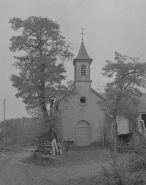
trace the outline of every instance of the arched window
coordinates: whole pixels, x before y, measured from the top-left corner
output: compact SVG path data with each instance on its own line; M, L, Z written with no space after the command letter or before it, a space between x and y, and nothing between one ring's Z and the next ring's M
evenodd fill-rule
M81 76L85 76L86 74L86 67L83 63L81 66Z

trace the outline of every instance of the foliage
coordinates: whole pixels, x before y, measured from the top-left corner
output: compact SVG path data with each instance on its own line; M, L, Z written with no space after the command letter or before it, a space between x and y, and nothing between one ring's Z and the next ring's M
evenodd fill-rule
M21 119L9 119L11 120L6 120L5 123L5 130L6 144L15 144L17 141L17 133L16 135L17 131L17 127L18 123L20 120ZM0 136L1 136L1 140L3 139L4 135L4 125L3 120L1 123L0 121L0 126L2 129ZM10 141L11 138L11 143Z
M142 171L131 173L127 167L122 164L121 164L115 168L114 167L112 164L111 169L109 169L103 168L101 174L97 176L92 179L92 183L89 184L95 185L99 185L97 184L104 185L145 185L146 182L144 178L145 178L145 173Z
M146 153L141 155L133 154L129 159L129 168L131 172L136 172L142 170L146 170Z
M124 165L124 163L117 165L116 169L111 163L111 167L110 169L102 168L102 171L100 175L93 178L91 184L111 185L145 185L146 183L145 177L146 169L146 153L144 154L139 155L135 154L131 155L128 161L128 164Z
M35 118L30 118L32 119L23 119L21 124L20 127L20 143L21 145L30 144L36 144L34 143L38 142L39 136L40 135L44 132L45 128L43 122L43 120Z
M113 120L114 128L115 129L113 139L114 137L114 149L116 153L116 145L117 129L116 118L117 116L126 118L129 120L129 124L130 132L134 133L136 130L136 125L138 114L138 107L140 103L140 99L142 95L142 93L139 89L139 87L145 87L146 85L146 62L139 62L139 58L134 58L123 55L117 52L115 52L115 60L113 61L107 60L106 63L105 67L103 67L103 75L109 78L112 78L112 81L106 84L105 93L106 91L106 99L107 100L98 102L101 108L105 113L105 115L109 114ZM134 141L134 138L131 139Z
M141 90L140 92L139 87L145 87L146 85L146 63L144 62L139 62L139 58L134 58L123 55L117 52L115 52L115 60L113 61L108 60L107 59L105 67L101 70L103 70L103 75L109 78L113 78L112 82L107 83L105 90L107 99L105 102L99 103L102 105L102 109L108 112L112 115L118 115L123 116L129 118L134 117L134 120L138 115L138 106L140 102L140 98L142 95Z
M146 154L146 146L144 145L136 145L135 147L134 145L133 152L140 155Z
M71 44L66 42L60 31L59 25L51 20L47 18L37 17L32 16L23 21L21 18L14 18L9 21L13 30L15 31L19 31L20 35L14 36L10 39L11 44L10 47L10 51L14 52L18 51L23 56L15 56L15 61L14 65L19 71L18 75L13 74L11 77L11 81L13 82L13 86L18 90L15 97L19 98L21 97L26 105L27 111L32 115L43 117L46 124L49 117L49 108L48 106L53 104L55 98L59 98L63 95L67 95L70 93L70 89L66 86L62 84L62 81L66 79L65 72L66 72L63 61L70 60L73 55L70 51L71 47Z
M35 118L21 118L23 119L18 118L16 119L10 119L5 121L5 131L6 141L5 139L6 145L18 145L16 144L23 145L28 145L36 143L38 139L39 135L41 135L42 131L43 133L45 129L43 126L43 122L41 119ZM1 137L1 142L4 136L4 126L3 122L0 122L0 127L2 128Z

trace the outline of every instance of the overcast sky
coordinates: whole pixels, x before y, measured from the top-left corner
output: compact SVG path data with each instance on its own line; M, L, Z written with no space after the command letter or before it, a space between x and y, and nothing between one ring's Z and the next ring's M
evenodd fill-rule
M12 83L9 79L10 75L16 73L15 69L12 65L14 61L13 56L15 55L9 51L10 38L16 34L11 28L8 20L15 17L26 19L30 16L36 16L47 17L59 23L62 33L66 38L66 40L74 45L74 49L73 53L77 56L81 42L81 27L83 27L86 34L84 36L84 43L89 55L93 60L91 67L91 71L92 87L98 91L98 82L101 86L107 83L108 79L103 78L101 68L104 66L107 59L114 60L114 52L117 51L123 54L135 57L142 55L141 60L146 61L146 0L0 0L0 121L3 120L3 99L6 99L6 119L22 117L28 116L21 99L16 99L14 94L18 91L12 87ZM74 70L72 62L68 62L66 65L68 79L73 79ZM100 92L102 92L104 88L100 87ZM146 90L142 91L146 93Z

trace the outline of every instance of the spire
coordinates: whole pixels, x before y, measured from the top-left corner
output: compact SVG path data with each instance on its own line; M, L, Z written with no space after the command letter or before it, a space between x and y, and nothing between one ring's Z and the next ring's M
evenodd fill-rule
M86 60L91 60L91 59L88 54L84 45L84 43L82 40L81 44L80 49L76 58L75 57L75 61L77 59L86 59L84 60L88 59Z

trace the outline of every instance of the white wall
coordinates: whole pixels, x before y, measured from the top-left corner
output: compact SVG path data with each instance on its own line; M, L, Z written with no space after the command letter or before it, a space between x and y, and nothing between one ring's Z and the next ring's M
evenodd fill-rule
M118 125L118 134L125 134L129 133L129 128L128 119L127 119L123 117L117 117L116 121Z
M77 123L82 120L84 120L88 122L90 126L90 137L91 135L90 141L92 142L96 141L97 142L101 140L101 127L104 126L101 121L103 117L103 114L99 107L97 103L100 99L97 95L94 94L90 91L85 91L87 92L82 92L82 94L78 94L72 97L67 99L67 101L64 100L60 103L59 110L61 110L61 114L62 130L63 130L62 135L62 139L65 140L69 140L67 139L74 140L76 144L76 131ZM81 96L85 96L87 99L87 104L85 105L80 105L79 100Z

